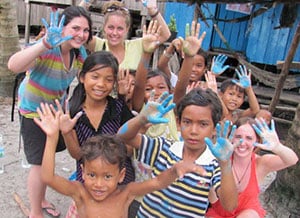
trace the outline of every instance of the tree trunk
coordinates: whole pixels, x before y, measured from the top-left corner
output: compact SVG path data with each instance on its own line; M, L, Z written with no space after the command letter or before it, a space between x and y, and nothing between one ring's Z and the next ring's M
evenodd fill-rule
M263 198L274 217L286 217L293 218L300 217L300 166L299 162L294 166L288 168L277 173L277 178L265 192ZM284 144L294 150L300 158L300 104L298 104L294 120L291 127L288 132L288 135Z
M11 96L13 91L13 86L14 76L7 68L7 62L10 56L17 51L20 50L19 41L19 37L17 23L16 0L0 0L0 96Z

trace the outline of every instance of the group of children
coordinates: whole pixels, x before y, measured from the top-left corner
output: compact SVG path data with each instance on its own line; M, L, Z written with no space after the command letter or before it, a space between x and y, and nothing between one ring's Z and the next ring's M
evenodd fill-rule
M251 84L251 73L243 65L235 70L237 78L223 81L219 89L215 78L228 69L228 65L224 66L227 57L223 55L214 57L209 71L207 57L201 46L206 34L200 34L200 25L193 21L190 27L188 24L185 39L175 39L160 58L158 69L149 70L152 53L158 48L161 28L156 21L151 21L148 27L143 28L142 46L143 50L137 69L133 72L128 69L119 69L118 59L109 51L99 51L91 53L84 61L78 77L79 82L68 101L42 102L37 108L34 122L47 135L41 167L41 180L60 193L72 197L74 204L66 217L128 217L128 211L134 200L142 196L136 216L139 217L264 217L265 213L258 202L259 186L269 172L280 170L295 164L299 159L292 150L281 144L276 132L273 119L268 125L266 120L261 118L253 119L260 114L260 108ZM55 152L61 132L70 155L77 161L77 181L71 181L55 174ZM166 65L175 48L183 58L180 70L176 76ZM255 146L271 152L261 156L253 152ZM239 110L247 94L249 109ZM44 46L56 47L52 39L43 42ZM145 174L143 179L134 178L138 171ZM112 92L116 86L118 91L117 97L112 97ZM135 161L141 164L131 165Z

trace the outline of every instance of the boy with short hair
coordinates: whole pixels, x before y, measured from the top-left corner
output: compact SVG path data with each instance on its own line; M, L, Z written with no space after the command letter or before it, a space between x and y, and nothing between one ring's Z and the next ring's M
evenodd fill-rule
M121 187L117 187L124 179L126 170L124 166L127 154L125 145L115 136L105 135L90 137L82 146L82 155L83 163L82 167L84 184L78 181L72 181L54 174L55 162L55 151L59 134L59 122L61 111L56 111L52 105L42 103L40 108L37 109L40 119L34 118L35 123L46 133L47 137L42 164L42 179L51 187L58 192L68 196L72 197L75 203L79 217L127 217L129 206L136 196L145 194L152 191L161 189L166 187L178 177L181 178L185 173L194 172L205 174L205 170L191 162L186 161L180 162L151 180L139 183L133 182Z
M118 134L127 144L139 149L138 160L152 167L152 176L156 176L180 161L191 161L202 167L206 170L206 175L200 175L196 173L188 173L181 179L174 182L165 189L159 190L146 195L143 199L142 203L137 215L139 217L204 217L209 203L208 197L213 187L216 189L223 206L228 210L233 210L237 204L237 192L231 168L230 157L235 147L227 140L229 125L225 129L221 135L221 127L218 123L222 116L222 108L221 103L216 94L210 89L203 90L198 87L189 92L179 103L176 108L178 119L178 123L183 141L172 143L168 140L162 137L153 138L138 133L139 129L149 122L154 123L165 122L163 115L165 110L169 108L167 94L163 94L158 102L149 102L141 112L140 114L125 123L120 129ZM210 139L215 135L215 127L217 124L217 139L214 145ZM211 148L209 150L206 144Z
M229 120L234 124L238 118L243 117L250 116L255 116L258 112L260 108L256 97L251 84L251 71L247 72L247 68L244 66L239 66L239 70L237 69L235 70L239 80L235 79L228 79L222 82L220 88L220 97L227 109L224 113L225 119ZM249 108L245 110L241 110L239 109L244 102L246 94L247 95L249 104Z

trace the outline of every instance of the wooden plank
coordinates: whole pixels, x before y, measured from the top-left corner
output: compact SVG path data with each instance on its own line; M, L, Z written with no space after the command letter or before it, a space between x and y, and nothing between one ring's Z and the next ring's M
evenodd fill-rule
M300 70L300 62L292 62L290 66L290 69L295 69ZM277 67L277 69L282 69L284 62L285 61L277 61L276 65Z

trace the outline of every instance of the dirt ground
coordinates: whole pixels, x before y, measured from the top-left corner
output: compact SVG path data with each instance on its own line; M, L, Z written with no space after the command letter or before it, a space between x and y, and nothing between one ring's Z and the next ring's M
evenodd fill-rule
M0 175L0 218L22 218L26 217L17 203L14 198L14 193L18 194L26 207L29 207L29 201L27 195L27 190L26 185L29 169L22 167L22 160L24 161L23 149L19 147L19 123L17 111L15 108L13 123L11 120L11 109L12 101L9 97L4 99L0 97L0 132L3 136L5 155L2 161L5 165L5 172ZM75 161L70 156L66 150L56 154L56 173L67 178L75 171ZM47 199L57 207L61 212L61 217L65 217L67 211L71 201L69 198L57 193L49 188L47 190ZM271 174L266 179L266 184L273 180L275 175ZM267 217L272 218L272 214L268 214ZM46 215L45 215L45 217L51 217Z
M15 110L14 117L15 122L11 122L11 99L2 99L0 101L0 132L3 136L5 155L2 161L5 165L5 172L0 175L0 218L22 218L26 217L14 199L14 193L17 193L21 198L26 206L29 207L29 201L27 195L26 183L27 183L28 168L22 168L23 149L19 150L19 126L17 110ZM56 172L61 175L67 178L75 171L75 162L66 151L64 151L56 154ZM47 193L47 199L55 205L61 212L61 217L64 217L70 204L70 198L63 196L48 188Z

